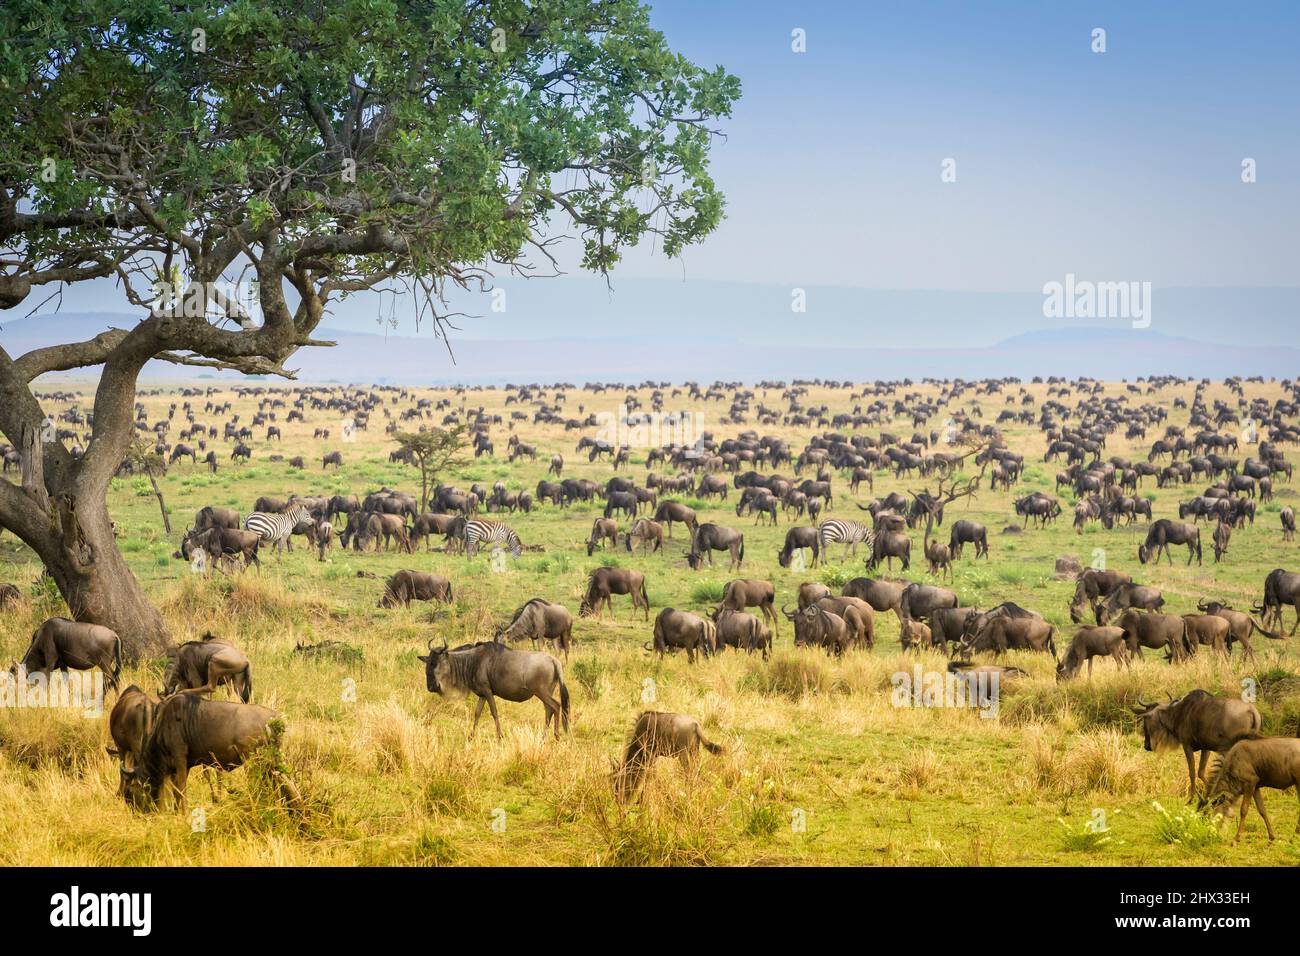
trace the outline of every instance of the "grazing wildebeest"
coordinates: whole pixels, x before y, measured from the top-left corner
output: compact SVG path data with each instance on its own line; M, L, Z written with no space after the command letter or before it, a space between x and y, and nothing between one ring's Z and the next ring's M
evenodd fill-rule
M617 547L618 529L618 521L612 518L595 518L587 544L587 553L590 557L598 544L604 547L604 542L608 541L611 547Z
M1186 623L1181 616L1141 610L1130 607L1121 614L1116 622L1125 632L1130 654L1142 657L1142 648L1158 649L1167 648L1173 662L1177 663L1185 659L1188 653L1186 633Z
M672 526L674 522L684 523L693 536L699 525L698 519L693 509L674 501L662 501L654 513L654 520L661 523L665 523L669 540L672 536Z
M946 655L950 654L949 643L959 644L970 618L980 613L976 608L940 607L930 611L928 618L931 646L940 647ZM914 620L908 617L908 621Z
M800 585L797 594L797 605L800 611L824 598L832 595L830 588L824 584L813 582L805 582Z
M722 747L705 739L698 720L680 713L647 711L639 716L626 746L622 765L617 768L614 775L615 792L619 801L625 803L639 792L645 775L657 757L676 757L686 772L693 772L697 764L701 745L715 756L724 752Z
M567 660L572 639L573 616L563 605L549 602L541 598L533 598L517 609L509 624L500 630L498 639L513 641L526 638L532 641L534 648L541 641L554 641Z
M29 675L36 673L48 674L56 669L90 670L98 666L104 674L109 688L116 691L122 666L122 642L116 632L104 626L55 617L44 621L33 634L31 642L21 661L11 664L10 673L17 675L20 669Z
M1278 640L1283 639L1281 634L1268 631L1249 614L1232 609L1230 605L1221 602L1198 600L1197 608L1203 613L1221 617L1227 621L1229 625L1227 644L1229 654L1234 643L1241 643L1243 650L1243 656L1249 660L1255 660L1255 655L1251 640L1252 633L1256 631L1268 638Z
M378 604L379 608L394 608L400 606L409 606L412 601L437 601L450 604L454 600L452 583L445 577L426 572L410 570L399 570L387 580L384 592Z
M307 534L309 543L318 550L318 560L324 561L327 550L332 546L334 535L334 526L327 520L323 518L309 522Z
M712 621L690 612L683 612L670 607L664 609L657 615L653 630L653 646L645 645L646 649L655 652L662 658L668 650L685 649L689 663L695 663L697 650L709 657L716 648L716 627Z
M1091 606L1095 615L1098 602L1107 598L1120 586L1132 583L1131 575L1122 572L1087 568L1079 573L1076 580L1076 589L1069 606L1071 621L1076 624L1082 623L1085 603Z
M169 660L160 696L167 697L179 691L210 694L224 683L245 703L249 703L252 692L251 664L245 654L234 646L208 633L201 640L188 642L168 650L167 656Z
M1289 605L1296 611L1297 619L1288 636L1294 636L1300 624L1300 574L1279 569L1274 570L1267 575L1264 585L1264 595L1261 604L1252 606L1252 611L1261 615L1261 620L1267 624L1271 617L1275 617L1279 632L1283 626L1282 607Z
M625 535L625 549L630 552L634 550L634 541L639 542L643 549L653 552L658 552L662 547L664 535L664 528L656 522L648 519L641 518L634 522L631 528Z
M1140 702L1132 711L1143 720L1144 748L1151 753L1181 745L1185 755L1189 778L1189 801L1195 798L1197 778L1204 782L1210 752L1223 753L1241 740L1258 734L1263 722L1255 704L1236 698L1216 697L1203 689L1196 689L1175 700L1161 704ZM1197 750L1201 752L1199 774L1193 757Z
M727 583L724 589L721 606L726 609L742 611L749 607L759 607L765 622L770 621L775 632L779 633L779 619L774 607L775 589L771 582L751 579L737 579Z
M1295 514L1292 507L1286 506L1280 511L1280 519L1283 530L1283 540L1288 542L1294 540L1296 529Z
M201 532L188 531L182 541L180 551L176 554L186 560L192 560L196 550L201 549L215 561L223 557L239 555L243 557L245 568L251 564L256 564L260 570L260 560L258 552L262 539L259 533L235 529L216 527Z
M235 446L230 457L232 461L242 461L246 463L251 459L252 449L242 442L238 442Z
M951 563L952 558L948 547L944 545L936 539L929 538L927 534L923 542L923 551L929 573L938 576L945 574L950 578L952 574Z
M820 554L820 537L816 528L804 526L797 526L791 528L787 531L782 549L778 554L779 567L790 568L795 550L812 549L812 561L810 566L816 567Z
M1220 561L1222 556L1227 554L1231 535L1231 527L1221 520L1217 524L1212 537L1212 543L1214 554L1214 559L1217 564Z
M180 693L163 700L155 710L152 732L147 737L139 763L125 779L125 796L130 804L139 808L161 805L164 787L182 809L185 805L185 791L189 770L195 766L210 766L225 770L235 769L261 746L277 744L282 728L275 711L258 705L209 699L196 694ZM297 789L283 779L281 786L294 795Z
M975 557L983 556L989 560L989 554L986 529L983 525L977 522L966 520L961 520L954 523L950 534L949 551L954 559L960 559L963 547L967 543L973 543L975 547Z
M1275 839L1275 834L1262 797L1261 788L1284 790L1295 787L1300 795L1300 739L1280 737L1245 738L1234 744L1221 759L1207 790L1206 803L1212 805L1241 798L1239 810L1229 804L1228 817L1234 811L1238 813L1238 825L1234 843L1240 840L1251 801L1264 821L1270 843ZM1300 819L1295 833L1300 834Z
M429 653L418 657L426 665L426 682L429 692L444 695L449 692L464 694L473 693L478 699L470 735L472 739L486 702L495 722L498 741L503 738L495 701L496 697L521 703L535 697L543 703L546 712L544 731L554 722L554 737L559 740L561 720L565 731L569 731L570 697L564 681L560 662L545 652L513 650L496 640L465 645L449 650L445 644L437 650L429 643ZM559 702L552 696L558 684Z
M125 796L129 776L139 764L145 743L153 728L154 716L159 701L136 685L130 685L119 697L109 717L109 728L114 747L106 748L109 755L118 758L120 771L119 795Z
M588 586L580 606L580 617L594 614L599 618L602 604L612 612L612 595L630 595L634 612L639 606L643 609L647 623L649 605L644 576L641 572L623 568L601 567L592 570L588 579Z
M341 452L335 451L322 456L322 470L333 464L336 468L336 471L342 468L343 462Z
M1042 651L1051 652L1055 658L1054 628L1037 613L1020 607L1012 602L1006 602L988 611L968 617L961 641L962 657L969 657L972 652L985 651L1001 654L1010 649Z
M560 478L564 465L564 459L562 455L557 453L552 456L549 463L547 474L552 474Z
M241 525L241 517L237 509L211 506L207 506L199 510L195 517L194 526L194 531L204 531L213 527L233 529L239 529Z
M720 606L710 611L710 617L715 625L717 649L721 650L728 646L751 653L756 649L761 651L763 661L768 659L772 641L771 634L763 620L751 614Z
M866 563L868 569L873 570L878 567L881 560L886 560L888 566L892 571L892 559L899 558L901 562L901 570L906 571L910 566L911 540L904 531L886 531L874 535L871 546L872 552Z
M850 645L871 649L874 645L874 609L864 600L850 596L841 596L827 595L814 602L819 606L845 620L849 630L848 637Z
M1092 675L1094 657L1109 656L1115 660L1118 667L1131 667L1124 628L1105 626L1083 626L1076 632L1063 658L1057 665L1057 682L1072 678L1086 661L1089 680Z
M1142 564L1146 564L1154 556L1157 563L1161 552L1173 563L1169 548L1171 544L1186 544L1189 549L1188 566L1194 557L1199 565L1201 561L1202 551L1200 539L1200 529L1193 524L1188 524L1167 519L1159 519L1151 524L1145 542L1139 546L1138 555Z
M690 551L686 553L688 565L692 570L701 570L707 558L708 566L713 567L712 551L728 551L730 558L729 570L736 570L743 564L744 552L744 536L742 532L710 523L706 523L693 530Z
M1118 584L1104 601L1094 604L1096 622L1098 626L1105 626L1114 614L1132 608L1151 611L1160 609L1164 604L1164 599L1158 588L1135 584L1130 581Z

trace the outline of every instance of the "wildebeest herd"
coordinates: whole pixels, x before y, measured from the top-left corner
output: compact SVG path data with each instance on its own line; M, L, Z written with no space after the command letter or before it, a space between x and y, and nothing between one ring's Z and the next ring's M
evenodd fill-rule
M196 508L173 554L205 578L298 573L304 563L360 562L376 613L398 613L422 601L453 608L484 561L509 611L456 647L440 636L436 610L419 656L428 693L475 697L471 736L485 707L502 739L501 701L542 703L545 733L560 741L583 716L565 679L565 665L584 644L598 653L609 619L628 627L614 600L629 610L648 660L700 666L731 650L765 666L782 647L843 661L883 651L895 629L900 652L945 655L954 673L993 667L1010 695L1027 671L998 663L1008 653L1051 656L1059 684L1093 678L1095 661L1119 671L1151 651L1178 668L1205 655L1255 665L1258 635L1282 649L1300 626L1300 572L1251 567L1253 590L1192 575L1210 549L1214 566L1231 567L1246 547L1273 553L1294 537L1291 474L1283 448L1300 440L1300 384L1229 379L1212 387L1236 399L1210 398L1212 383L1156 378L1109 388L1089 380L839 383L523 385L502 390L294 387L192 388L141 395L138 425L176 474L236 475L263 459L298 490L281 494L266 484L237 508L222 494ZM252 702L254 662L229 637L207 634L172 648L157 696L135 685L118 691L123 644L108 627L53 617L41 624L13 674L100 668L116 698L107 722L125 799L139 808L182 795L191 766L232 769L283 732L279 714ZM1300 776L1300 739L1265 735L1259 703L1190 686L1170 702L1127 701L1147 750L1184 749L1192 800L1239 807L1238 836L1252 801L1274 836L1259 789L1292 787ZM414 458L402 449L384 455L407 479L341 492L337 476L377 452L333 447L341 433L369 434L382 418L384 434L461 427L471 458L422 492ZM655 756L677 757L693 768L701 749L721 754L693 716L628 706L625 722L634 725L611 783L620 800L633 800ZM1018 576L967 601L972 576L1025 561L1022 542L1055 532L1060 515L1073 513L1069 538L1102 546L1090 563L1061 554L1042 576L1071 585L1068 601L1046 608ZM558 583L540 594L513 590L510 574L527 552L556 562L589 557L578 593ZM713 427L684 441L621 441L647 422L664 426L676 404L708 407ZM1178 490L1201 479L1204 492L1175 502L1143 488ZM314 452L287 459L277 449L288 437ZM1001 529L987 503L1010 495ZM1175 562L1185 547L1184 576L1155 578ZM60 419L86 423L72 395ZM4 585L0 602L23 600L23 589ZM596 415L616 406L616 428ZM285 776L286 800L297 800L295 784ZM318 483L302 464L319 460ZM310 557L293 557L296 537Z

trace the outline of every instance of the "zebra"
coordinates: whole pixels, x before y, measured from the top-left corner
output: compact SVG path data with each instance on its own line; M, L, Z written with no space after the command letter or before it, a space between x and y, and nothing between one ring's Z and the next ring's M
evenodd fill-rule
M818 535L823 557L828 556L829 552L828 547L831 542L841 542L845 544L844 558L848 557L850 547L855 557L858 544L865 543L870 547L874 540L874 532L869 526L857 521L834 518L822 522L818 527Z
M521 555L523 547L517 533L504 523L481 519L473 519L465 522L463 533L463 540L465 544L465 554L469 559L475 556L481 543L486 542L493 546L493 550L506 546L516 560Z
M292 504L282 513L253 512L246 517L243 525L244 530L257 533L264 543L272 544L277 551L284 545L291 551L292 547L289 539L297 526L304 521L310 521L310 515L306 508L300 504Z

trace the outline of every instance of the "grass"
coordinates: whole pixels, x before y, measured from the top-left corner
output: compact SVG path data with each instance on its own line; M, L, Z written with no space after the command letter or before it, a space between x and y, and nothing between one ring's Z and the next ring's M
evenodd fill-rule
M1181 808L1187 780L1181 753L1145 753L1130 707L1197 688L1237 695L1251 681L1268 733L1294 734L1300 719L1300 664L1295 640L1256 639L1257 663L1200 656L1175 668L1150 651L1127 672L1099 660L1092 676L1060 685L1046 655L1008 654L1029 676L1004 687L996 720L969 709L894 707L890 676L914 666L943 671L941 655L902 655L893 614L876 617L877 649L836 658L791 646L790 624L782 618L771 661L732 652L690 666L680 654L661 661L644 650L651 628L622 596L602 621L578 618L565 675L573 700L572 734L558 743L543 734L541 704L499 702L504 739L498 744L489 714L468 741L472 702L428 693L418 656L428 644L482 639L533 595L577 609L589 570L608 563L644 571L653 606L707 611L733 576L770 579L777 585L777 604L793 604L799 583L819 579L837 590L867 569L836 546L825 563L803 571L780 569L775 558L790 522L768 527L734 515L735 501L693 503L703 519L744 531L747 555L741 572L688 570L681 526L659 554L584 550L594 510L543 508L506 518L534 551L496 571L488 561L435 552L334 553L323 563L302 547L245 576L200 578L170 556L195 511L209 503L247 508L261 494L358 493L383 485L418 490L415 470L388 462L380 411L344 454L341 472L321 473L313 428L337 426L330 413L308 409L306 422L286 424L283 448L257 441L252 464L232 468L224 443L214 443L224 464L216 477L182 463L160 480L175 531L163 534L155 498L138 496L132 479L115 481L109 498L124 554L178 641L212 630L237 642L253 660L255 700L284 715L282 744L263 762L217 777L215 796L202 771L191 774L188 797L207 822L196 832L189 814L131 812L117 796L118 774L104 722L57 711L0 711L0 865L735 865L739 864L994 865L1294 865L1294 798L1265 793L1281 839L1269 846L1253 813L1239 846L1217 838L1218 824L1187 811L1153 812L1152 803ZM1161 588L1172 611L1189 612L1206 596L1248 609L1269 569L1294 566L1297 543L1282 543L1273 510L1234 533L1228 562L1202 565L1139 566L1135 556L1145 525L1073 534L1068 512L1053 526L1002 536L1015 497L1052 487L1057 464L1041 462L1043 439L1031 428L1013 424L1006 436L1030 466L1021 485L951 507L938 536L961 517L987 525L993 560L957 560L951 584L964 603L987 607L1010 598L1042 612L1067 642L1072 582L1052 574L1058 555L1105 563ZM648 707L689 713L726 752L702 756L696 773L659 760L638 803L617 805L609 778L636 715ZM0 664L19 656L42 619L68 611L31 552L8 535L0 538L0 581L16 582L25 599L0 618ZM558 426L518 423L520 437L539 446L538 463L479 460L443 477L457 485L502 480L513 490L535 488L553 451L566 455L565 476L607 481L611 469L572 452L578 436ZM454 581L456 604L381 611L376 606L385 578L404 566L444 574ZM718 423L716 403L689 403L679 406L705 412L719 441L749 426L803 447L807 429ZM413 394L510 414L500 389L468 394L418 389ZM1156 517L1169 516L1201 486L1153 489ZM1183 425L1192 385L1149 395ZM850 411L849 392L812 386L804 401ZM123 681L157 689L162 667L148 661L128 668ZM860 517L839 474L831 516ZM139 397L155 422L177 396L166 390ZM913 568L887 575L925 581L919 532L913 532ZM1145 458L1145 446L1114 435L1106 453ZM879 471L875 496L921 486ZM288 801L274 772L283 767L297 784L301 799ZM338 653L295 654L295 645L339 641ZM607 398L571 391L570 404L601 410ZM225 392L244 421L256 411L254 399ZM1279 387L1246 383L1247 396L1279 397ZM1279 482L1278 503L1295 505L1295 488ZM1001 399L979 395L988 421ZM1107 830L1084 829L1104 807ZM755 398L778 405L780 392L758 389ZM287 469L294 454L308 459L306 472ZM1216 384L1205 400L1236 398ZM882 428L911 433L901 417ZM1046 386L1027 386L1041 407Z

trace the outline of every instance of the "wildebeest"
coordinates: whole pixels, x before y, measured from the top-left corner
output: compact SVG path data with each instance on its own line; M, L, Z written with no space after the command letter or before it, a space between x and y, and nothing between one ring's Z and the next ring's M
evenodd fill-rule
M802 610L824 598L832 595L830 588L823 584L816 582L805 582L800 585L797 592L797 607Z
M48 674L57 669L90 670L98 666L103 673L109 688L116 691L122 666L122 641L115 631L103 626L56 617L44 621L33 634L31 642L21 661L11 664L10 673L18 674L20 669L29 675L36 673Z
M1117 667L1130 667L1131 663L1124 628L1105 626L1083 626L1076 632L1065 654L1057 666L1057 680L1062 681L1073 677L1086 661L1089 680L1092 675L1094 657L1109 656L1116 661Z
M590 557L598 544L604 546L605 541L608 541L611 547L617 547L618 529L618 522L614 519L605 517L595 519L587 543L587 553Z
M139 764L125 778L125 795L129 803L140 808L163 803L164 788L183 809L188 771L195 766L210 766L225 770L235 769L263 745L277 745L282 728L275 711L258 705L209 699L198 695L182 693L164 699L155 710L152 730L145 742ZM293 785L282 783L288 790Z
M1080 572L1076 580L1076 589L1069 606L1070 620L1076 624L1082 623L1085 603L1092 605L1095 615L1098 602L1107 598L1120 586L1132 583L1131 575L1123 572L1088 568Z
M1289 572L1279 568L1270 572L1265 578L1263 599L1260 604L1252 606L1252 611L1261 615L1261 619L1266 625L1271 618L1275 618L1279 632L1283 626L1282 608L1287 605L1292 606L1296 612L1297 618L1288 636L1294 636L1300 624L1300 574Z
M744 556L744 535L740 531L710 523L700 525L692 531L691 548L686 554L689 567L696 571L703 567L706 559L709 566L713 566L712 551L729 551L731 571L742 567Z
M336 451L325 454L322 458L322 470L333 464L336 468L336 471L342 468L343 462L341 452Z
M721 606L729 610L743 611L750 607L759 607L765 622L770 621L775 632L779 633L778 616L774 607L775 595L774 585L768 581L748 579L737 579L727 583L724 589Z
M1186 622L1181 616L1129 608L1122 613L1116 621L1116 625L1124 629L1130 653L1141 658L1143 648L1156 649L1167 648L1172 661L1176 663L1185 659L1188 653Z
M870 604L874 611L881 613L891 611L901 615L900 603L904 590L909 586L909 582L859 577L849 581L842 590L843 595L859 598Z
M1258 734L1262 724L1260 713L1254 704L1237 698L1217 697L1202 689L1194 689L1180 698L1163 704L1138 702L1132 711L1143 720L1144 748L1152 753L1180 745L1185 755L1189 778L1189 800L1194 799L1198 775L1204 783L1210 752L1223 753L1240 740ZM1196 767L1194 757L1196 750L1201 752L1199 772Z
M251 564L256 564L260 570L259 546L262 540L261 535L255 532L219 527L214 527L201 532L189 531L182 540L179 556L192 561L195 549L201 549L209 556L215 560L222 557L239 555L243 557L245 569Z
M882 560L886 560L888 567L892 569L892 559L899 558L902 564L902 570L907 571L910 565L911 540L904 531L884 531L874 535L871 546L872 552L866 563L869 569L874 570Z
M698 720L680 713L647 711L639 716L626 746L622 765L617 768L614 777L616 795L620 802L626 802L638 793L646 774L657 757L676 757L687 772L693 771L697 763L701 746L714 755L723 754L723 747L704 738Z
M169 663L165 674L161 696L167 697L179 691L211 694L224 683L246 703L250 702L252 691L251 665L245 654L236 647L208 633L201 640L188 642L168 650Z
M1226 657L1229 653L1229 625L1225 618L1211 615L1187 614L1182 616L1186 626L1185 637L1188 654L1194 654L1199 646L1211 647Z
M546 712L544 731L554 722L554 736L559 740L561 720L565 731L569 730L570 698L559 661L547 653L512 649L497 641L478 642L448 650L446 644L436 650L430 641L428 654L419 656L426 669L426 684L429 692L444 695L450 692L476 695L478 699L470 735L472 739L486 702L491 712L499 741L503 737L495 698L521 703L535 697L542 702ZM552 695L558 685L559 702Z
M625 547L628 552L632 552L634 548L634 541L639 543L643 549L653 552L658 552L662 547L664 535L664 528L656 522L648 519L640 518L635 521L630 529L625 535Z
M1151 524L1145 542L1139 546L1138 555L1142 564L1146 564L1153 556L1157 564L1161 551L1173 563L1169 548L1170 544L1179 545L1184 544L1188 546L1189 552L1187 564L1191 564L1193 557L1201 564L1202 551L1200 539L1200 529L1194 525L1165 519L1159 519Z
M788 612L783 606L782 611L794 623L795 635L794 642L796 647L806 645L819 646L840 657L850 644L849 624L845 619L833 613L819 602L794 613Z
M655 652L661 659L668 650L686 649L688 662L695 663L697 650L709 657L716 648L716 627L712 621L691 612L680 611L668 606L657 615L653 630L653 647L646 645L646 649Z
M207 506L199 510L195 517L194 526L194 531L203 531L213 527L218 527L232 529L239 529L241 525L241 517L237 509L211 506Z
M1227 554L1231 536L1231 527L1226 523L1221 520L1217 524L1212 537L1212 543L1215 563L1217 563L1221 560L1222 556Z
M7 583L0 583L0 610L7 608L21 601L22 595L20 591L15 585Z
M1158 588L1135 584L1130 581L1118 584L1104 601L1094 604L1096 622L1098 626L1105 626L1115 614L1131 608L1153 611L1162 608L1165 600Z
M580 606L580 616L599 615L602 604L612 612L612 595L628 595L632 598L633 612L639 607L643 609L647 623L649 605L644 576L641 572L629 569L609 567L601 567L592 570L588 578L588 586Z
M1207 788L1206 803L1211 805L1241 798L1238 814L1238 824L1234 842L1240 840L1251 801L1264 821L1270 843L1275 839L1275 834L1262 797L1261 788L1284 790L1295 787L1300 795L1300 739L1281 737L1244 738L1232 745L1221 759ZM1300 819L1295 833L1300 834Z
M662 501L654 513L654 521L666 524L668 538L672 538L672 526L674 522L684 523L693 536L699 525L698 519L693 509L674 501Z
M152 731L155 711L160 702L136 685L131 685L119 696L109 717L109 731L115 747L107 748L108 755L118 757L120 772L119 795L125 796L129 776L139 764L145 742Z
M989 553L986 529L981 523L968 520L959 520L952 526L949 545L949 551L954 559L960 559L963 547L967 543L973 543L975 547L975 557L983 556L989 560Z
M404 569L396 572L387 580L384 592L378 604L379 608L394 608L400 606L408 606L413 601L438 601L444 603L453 603L453 588L451 582L445 577L430 573Z
M751 653L755 650L761 651L763 661L768 659L772 643L772 637L764 621L755 615L725 607L719 606L709 614L716 628L716 642L718 651L728 646Z
M539 641L554 641L567 660L572 639L573 616L563 605L549 602L541 598L533 598L517 609L510 622L499 633L499 638L508 641L530 639L535 648Z
M1019 649L1051 652L1055 657L1054 627L1039 615L1011 602L1005 602L988 611L968 617L962 636L961 648L964 658L977 651L990 651L1000 655L1009 649Z
M1268 631L1249 614L1232 609L1230 605L1221 602L1198 600L1197 608L1203 613L1221 617L1229 623L1229 632L1226 645L1230 654L1233 643L1241 643L1243 650L1243 655L1246 659L1255 660L1255 654L1250 638L1255 631L1271 639L1282 639L1281 634Z
M804 526L794 526L787 531L782 549L778 554L778 565L783 568L789 568L792 564L794 552L808 549L812 549L812 561L810 566L816 567L820 554L820 537L816 528Z

